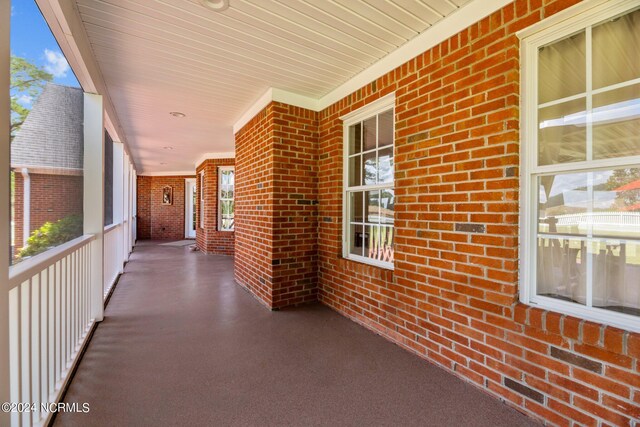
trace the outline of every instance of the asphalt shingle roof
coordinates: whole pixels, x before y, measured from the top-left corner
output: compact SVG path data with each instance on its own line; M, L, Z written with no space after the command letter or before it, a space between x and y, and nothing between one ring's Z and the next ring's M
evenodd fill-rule
M66 169L83 169L83 93L81 89L48 83L34 104L32 109L25 121L17 133L11 145L11 166L16 167L28 167Z

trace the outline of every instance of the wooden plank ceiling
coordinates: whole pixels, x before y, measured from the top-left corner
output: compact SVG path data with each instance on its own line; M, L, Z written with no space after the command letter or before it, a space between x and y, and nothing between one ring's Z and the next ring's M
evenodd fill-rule
M77 0L77 7L115 108L140 172L162 172L191 170L196 159L203 153L233 151L233 124L270 86L313 98L321 97L455 11L470 0L230 0L230 8L220 13L204 7L198 0ZM178 120L168 114L172 111L184 112L186 117Z

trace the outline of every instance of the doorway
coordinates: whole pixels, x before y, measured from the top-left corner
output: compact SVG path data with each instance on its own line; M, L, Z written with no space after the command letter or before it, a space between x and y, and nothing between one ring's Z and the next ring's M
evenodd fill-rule
M185 198L185 238L196 238L196 182L195 178L186 179Z

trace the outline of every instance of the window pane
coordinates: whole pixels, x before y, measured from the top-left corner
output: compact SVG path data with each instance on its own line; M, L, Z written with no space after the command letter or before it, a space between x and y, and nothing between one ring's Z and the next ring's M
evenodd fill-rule
M377 137L376 126L376 115L364 121L364 151L371 150L376 148Z
M367 223L379 223L379 205L380 193L378 189L373 191L367 191L365 200L367 216Z
M593 46L593 87L596 89L631 80L640 77L640 29L640 9L623 16L609 21L592 28Z
M549 237L539 237L538 241L537 256L537 294L581 304L586 304L586 266L585 251L586 245L584 241L577 239L565 239Z
M393 109L382 113L378 117L379 137L378 146L381 147L392 145L394 140L394 134L393 123L394 125Z
M586 212L590 211L591 204L588 191L588 173L578 173L576 174L563 174L538 177L538 196L539 204L538 231L542 233L577 234L587 235L587 217Z
M538 229L539 233L566 234L587 236L640 238L640 168L623 169L543 176L538 179L539 210Z
M368 153L363 154L364 166L364 185L371 185L376 184L377 180L376 154L376 150Z
M220 204L221 214L224 216L233 214L234 210L234 205L233 201L229 200L222 200Z
M350 248L350 254L362 256L364 255L365 239L364 230L364 226L360 224L350 224L350 239L351 243Z
M224 218L223 216L222 221L221 230L233 230L234 226L234 221L233 217L228 218Z
M366 225L366 233L367 237L366 241L367 245L367 249L366 256L369 258L385 262L393 262L394 258L393 247L393 227L374 225Z
M349 154L356 154L362 152L362 143L361 126L361 122L356 124L349 127Z
M394 172L393 151L393 147L389 147L384 149L383 149L378 152L378 183L394 183Z
M42 15L35 1L13 1L10 30L10 101L11 227L11 246L12 264L39 254L82 235L83 231L83 164L84 142L83 122L84 94ZM111 200L108 193L104 196L107 202Z
M384 189L382 190L367 191L366 194L365 201L367 216L366 222L374 224L388 224L392 225L394 221L394 189Z
M350 214L350 222L357 222L361 223L364 222L364 217L363 213L364 205L364 192L354 192L350 194L350 204L349 208Z
M640 85L632 85L593 96L593 111L592 115L593 125L593 145L594 159L598 159L640 155ZM635 62L640 63L640 59Z
M349 158L349 186L358 186L362 184L362 155L357 155Z
M640 244L635 242L613 241L594 241L590 246L590 255L593 261L594 286L593 291L593 305L604 309L636 315L640 315L640 287L637 282L640 275Z
M539 109L538 142L538 157L539 165L546 165L560 163L566 163L586 160L586 108L585 99L579 99L545 108Z
M233 187L231 186L223 186L221 192L221 198L226 199L233 199L234 194Z
M380 193L380 212L379 210L380 222L382 224L387 224L394 225L394 203L395 205L394 190L392 189L383 189Z
M539 77L538 100L539 104L586 92L586 42L585 31L579 33L539 49Z

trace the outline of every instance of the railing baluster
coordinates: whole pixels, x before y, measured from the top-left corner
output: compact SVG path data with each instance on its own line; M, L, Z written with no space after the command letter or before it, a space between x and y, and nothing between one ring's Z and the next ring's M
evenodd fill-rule
M22 331L22 308L21 303L22 295L22 286L20 285L10 291L9 297L10 315L10 345L12 349L10 353L10 380L11 384L10 391L10 397L13 402L20 402L22 395L22 383L21 379L22 371L22 347L21 343ZM17 412L12 412L11 417L11 422L13 426L20 426L21 414Z
M30 309L31 293L31 280L27 280L21 286L22 288L20 306L21 304L21 339L22 355L21 359L22 375L22 394L19 402L25 403L30 402L31 398L31 341L32 331L30 323L31 317ZM30 412L26 411L22 413L22 423L27 426L31 426L31 416Z
M48 334L49 314L48 310L49 306L48 302L49 302L48 296L50 291L50 277L52 268L51 267L44 270L41 274L40 301L40 314L41 318L40 333L40 391L39 389L40 402L47 402L48 378ZM40 416L42 419L42 415L39 410Z
M29 303L30 307L31 331L31 357L30 361L31 381L31 390L29 402L39 405L40 381L40 368L39 370L40 360L40 298L41 276L37 273L31 280L31 299ZM35 420L39 417L34 412L31 419Z
M65 363L67 356L67 304L68 266L68 258L65 257L62 264L63 268L61 278L61 342L60 365L60 377L62 380L65 370Z
M77 257L77 251L75 251L71 254L73 267L72 270L71 295L71 337L70 356L75 353L76 349L77 341L77 334L76 311L77 307L76 303L77 289L77 266L78 262Z
M55 318L53 339L54 347L54 382L53 380L54 389L60 378L60 355L61 347L60 345L61 341L60 337L61 325L61 286L62 264L62 260L59 260L56 264L55 291L54 298L54 314ZM54 393L52 389L50 393Z
M55 382L55 306L56 284L56 277L58 269L58 263L55 263L50 269L48 301L49 306L48 315L49 313L48 334L48 386L46 392L46 401L49 402L50 400L49 396L53 394Z

